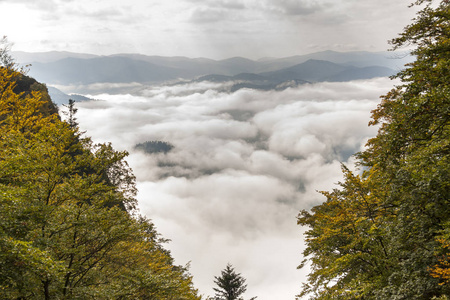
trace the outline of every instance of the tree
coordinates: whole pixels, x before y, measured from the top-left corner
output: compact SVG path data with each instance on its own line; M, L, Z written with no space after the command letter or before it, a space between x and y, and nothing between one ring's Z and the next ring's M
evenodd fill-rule
M8 40L6 36L3 36L0 40L0 66L6 67L7 68L11 68L15 66L16 65L15 61L10 54L11 45Z
M358 299L372 294L374 290L389 284L384 279L392 264L391 260L392 254L386 238L386 229L390 221L390 210L382 208L380 200L383 190L360 176L354 174L343 165L344 182L340 182L341 189L336 189L331 192L321 192L328 200L324 203L313 208L311 212L304 210L299 215L298 224L311 227L306 233L308 246L303 253L306 257L310 256L313 269L302 291L301 297L311 294L315 295L317 299L326 299L331 295L335 296L339 295L343 299Z
M227 264L226 268L221 271L221 276L217 277L216 275L214 282L219 288L213 288L216 293L215 299L220 300L234 300L243 299L241 295L246 292L247 286L245 283L246 279L242 277L240 273L236 273L232 265L231 264ZM255 297L251 299L257 299Z
M0 67L2 67L25 74L29 71L26 69L32 65L29 65L23 66L19 68L19 66L11 55L10 52L12 45L8 40L7 36L3 36L0 40Z
M164 249L163 242L150 220L139 215L136 206L135 178L125 160L127 153L115 151L110 144L95 144L88 138L82 136L77 127L62 121L54 111L47 108L53 104L44 90L25 90L26 85L18 89L18 80L32 82L26 76L8 68L0 68L0 294L2 299L184 299L194 300L200 299L186 267L175 265L169 251Z
M165 154L171 151L174 147L173 145L167 142L161 141L146 141L146 142L135 144L135 149L143 151L146 153L150 154L159 153L163 153Z
M357 176L344 167L344 181L339 189L324 193L328 201L308 211L301 211L297 223L311 227L306 233L307 246L304 254L311 265L311 272L300 296L310 295L311 299L430 299L450 294L450 285L448 280L449 234L450 158L450 9L448 1L418 0L413 5L424 5L413 24L407 26L402 34L391 42L395 49L405 46L416 45L412 53L417 59L396 75L403 83L382 97L382 101L372 113L371 125L379 125L378 135L368 141L366 150L356 155L359 165L363 171Z
M445 229L442 235L437 238L438 242L440 242L444 251L440 251L439 255L440 255L438 263L431 269L433 277L438 278L442 280L440 284L443 285L450 283L450 225L446 223Z
M76 116L75 116L78 110L75 106L75 100L71 99L68 100L68 105L62 105L67 108L67 111L63 113L67 116L67 121L70 126L70 127L74 128L78 126L78 124Z

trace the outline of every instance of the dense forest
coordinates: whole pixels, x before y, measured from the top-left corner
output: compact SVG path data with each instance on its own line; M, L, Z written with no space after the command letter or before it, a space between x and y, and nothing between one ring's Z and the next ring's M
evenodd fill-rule
M13 64L7 64L8 53L3 53L2 61L4 65L0 69L0 299L200 299L186 267L175 265L169 252L163 247L164 239L160 237L151 221L140 215L136 208L134 176L124 159L128 153L115 151L110 144L94 144L80 132L73 116L69 117L70 122L62 121L44 86L16 69Z
M380 126L377 136L369 140L366 150L357 154L360 172L352 172L343 165L344 179L339 189L323 193L328 200L310 211L304 210L300 214L297 222L310 228L306 233L307 247L303 254L307 257L302 266L310 266L311 272L300 296L308 295L313 299L447 299L450 294L450 217L449 201L450 185L450 166L449 162L450 146L450 7L448 1L432 1L418 0L414 5L424 5L411 25L407 26L402 34L391 42L395 49L405 46L416 46L412 53L417 59L396 76L403 83L382 97L381 103L372 113L371 125Z

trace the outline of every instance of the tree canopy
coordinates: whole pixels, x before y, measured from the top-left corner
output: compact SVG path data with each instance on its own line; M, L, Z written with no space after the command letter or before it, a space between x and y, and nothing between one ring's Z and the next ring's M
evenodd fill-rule
M136 208L136 192L134 175L124 159L128 153L115 151L110 144L95 144L80 133L74 120L68 123L61 120L48 95L45 87L11 68L0 66L0 299L200 299L186 267L174 265L171 255L163 246L165 240L160 237L151 221L140 215Z
M392 40L394 50L406 46L415 46L412 53L417 59L396 75L402 83L383 96L380 104L372 113L371 125L379 126L378 134L368 142L367 149L356 155L362 172L355 174L343 166L344 179L339 188L329 192L323 192L327 200L310 211L302 210L297 222L310 228L305 234L307 246L304 252L306 259L302 266L309 265L312 270L299 296L308 296L312 299L431 299L450 295L450 212L449 208L450 178L449 158L450 148L450 4L446 1L419 0L413 4L422 6L413 23L405 28L398 38Z

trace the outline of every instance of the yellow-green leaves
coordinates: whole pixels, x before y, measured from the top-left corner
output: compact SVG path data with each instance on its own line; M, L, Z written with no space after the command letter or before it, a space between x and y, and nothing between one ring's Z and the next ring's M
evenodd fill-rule
M110 144L95 145L87 138L82 138L76 126L61 121L58 115L54 114L45 91L17 91L17 81L24 75L0 67L0 299L200 299L192 284L192 279L186 268L175 266L169 252L164 249L151 222L139 216L135 208L135 178L124 159L128 153L115 151Z
M341 185L341 190L336 189L332 192L322 192L327 199L323 204L313 208L311 212L302 211L298 219L298 224L308 226L312 228L306 232L307 247L303 254L311 261L313 270L309 276L309 282L304 288L302 296L312 293L322 295L318 299L326 295L336 297L340 295L348 295L349 299L355 299L367 297L371 287L378 284L375 279L382 276L389 264L389 252L384 235L386 210L381 206L376 187L370 187L371 182L353 174L347 168L343 167L345 180Z

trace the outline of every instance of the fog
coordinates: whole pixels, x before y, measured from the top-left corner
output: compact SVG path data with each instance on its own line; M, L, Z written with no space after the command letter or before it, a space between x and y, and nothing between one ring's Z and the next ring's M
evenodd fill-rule
M231 94L223 92L219 84L204 83L164 86L142 87L135 94L93 94L88 96L102 100L77 103L79 127L96 142L111 142L116 149L130 151L128 161L137 178L138 199L141 212L153 220L159 232L171 241L167 246L172 252L177 264L185 265L189 262L195 285L203 295L213 295L214 279L229 262L247 279L248 289L243 298L258 296L258 300L281 299L293 299L299 292L309 270L296 270L303 258L301 253L304 248L302 233L306 230L296 224L296 217L301 209L308 209L326 199L316 191L333 189L341 178L341 162L352 167L354 162L352 154L363 149L367 139L375 135L377 128L369 127L370 113L380 101L379 97L389 91L394 82L386 78L362 81L308 84L282 91L260 91L241 89ZM149 154L134 149L134 145L147 141L165 141L175 146L170 152Z

